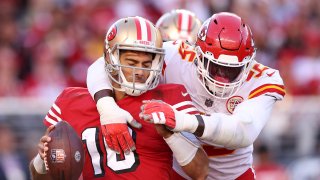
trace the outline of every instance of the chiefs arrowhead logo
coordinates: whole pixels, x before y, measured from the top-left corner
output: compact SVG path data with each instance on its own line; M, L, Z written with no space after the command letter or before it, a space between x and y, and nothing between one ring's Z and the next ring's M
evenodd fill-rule
M234 96L232 97L227 100L226 107L228 111L228 112L232 114L234 111L237 105L243 102L244 98L243 100L243 97L239 96Z
M117 30L115 25L111 27L108 32L107 35L106 39L109 41L113 40L115 37L117 33Z

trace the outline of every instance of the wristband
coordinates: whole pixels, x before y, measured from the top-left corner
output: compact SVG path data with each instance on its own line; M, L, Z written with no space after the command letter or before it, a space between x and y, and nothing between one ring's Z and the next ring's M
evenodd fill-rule
M193 134L197 136L197 137L201 137L203 135L205 127L204 121L202 117L203 116L197 115L195 115L198 121L198 126L196 130Z
M47 172L45 166L44 160L42 159L41 158L39 154L36 154L38 155L34 158L33 163L34 167L37 172L37 173L42 174L46 174Z
M198 121L195 115L192 115L188 114L178 111L175 110L176 126L173 130L173 131L178 132L184 131L188 132L193 133L197 130L198 125Z
M174 133L168 138L163 138L171 149L178 163L182 166L184 166L191 162L198 150L199 146L196 145L189 140L185 137L179 133Z

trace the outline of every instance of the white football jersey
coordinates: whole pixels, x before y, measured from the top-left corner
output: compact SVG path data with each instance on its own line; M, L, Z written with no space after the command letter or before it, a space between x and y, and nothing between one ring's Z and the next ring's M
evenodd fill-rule
M187 90L192 99L194 104L199 111L207 114L222 113L228 115L232 115L236 108L242 106L241 111L244 109L251 109L252 114L247 115L250 117L252 115L252 121L255 121L254 126L250 127L254 138L256 138L270 116L271 110L274 103L266 103L255 97L258 97L264 95L274 97L275 100L282 100L285 94L283 83L278 71L258 63L255 61L249 74L247 79L235 95L228 99L217 99L208 94L198 79L196 67L195 63L193 62L196 56L192 47L181 41L176 41L174 42L165 42L163 46L165 49L165 63L163 77L162 79L163 83L168 83L183 84ZM212 142L203 142L202 140L204 150L206 151L210 159L209 168L209 179L215 179L230 180L235 179L252 167L252 159L253 145L241 148L226 148L222 145L216 144ZM180 174L184 174L178 166L175 167ZM256 101L253 103L243 103L245 101ZM197 139L191 137L191 140L197 141ZM249 107L254 103L255 107ZM186 132L185 136L189 136ZM264 109L271 109L265 111Z

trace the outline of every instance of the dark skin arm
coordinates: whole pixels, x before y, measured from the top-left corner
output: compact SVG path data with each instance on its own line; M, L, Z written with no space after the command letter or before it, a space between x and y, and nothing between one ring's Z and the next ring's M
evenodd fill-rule
M208 174L208 167L209 161L207 156L205 152L202 148L198 148L198 150L195 156L191 162L184 166L182 166L182 168L187 175L193 179L200 180L205 180ZM163 125L155 124L155 127L159 135L160 135L165 138L168 138L174 133L170 131Z
M48 136L49 132L53 130L54 128L53 124L52 126L48 127L45 133L41 138L38 144L38 152L42 160L46 158L47 151L49 150L47 146L47 145L51 140L52 139ZM30 173L33 180L52 180L52 179L48 173L48 172L45 174L39 174L36 170L33 163L34 159L35 158L33 158L30 163L29 166Z
M104 89L102 90L101 90L95 93L94 95L94 99L96 103L97 103L100 98L105 97L114 97L113 92L113 91L108 89Z

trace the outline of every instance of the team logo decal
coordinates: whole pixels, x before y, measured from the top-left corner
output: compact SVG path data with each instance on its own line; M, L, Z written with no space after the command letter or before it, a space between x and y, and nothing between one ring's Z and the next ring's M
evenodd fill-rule
M238 104L239 104L244 101L243 97L239 96L234 96L232 97L227 100L226 107L228 111L228 112L232 114L234 111L234 110Z
M106 39L109 41L113 40L117 33L117 30L115 25L111 27L108 32L107 35Z
M201 29L198 34L198 37L203 41L205 41L207 33L208 26L210 21L210 19L206 21L205 21L201 27Z
M213 103L213 100L209 99L206 99L205 104L207 107L212 107Z
M50 157L53 163L64 163L66 158L66 155L64 150L62 149L51 149L51 153Z
M78 162L81 160L81 155L79 151L76 151L74 157L77 163Z

